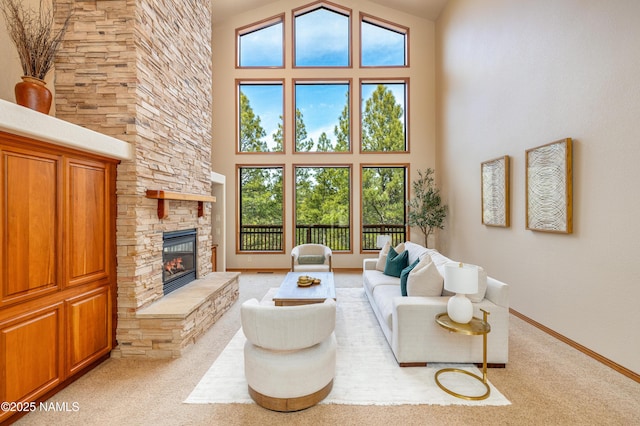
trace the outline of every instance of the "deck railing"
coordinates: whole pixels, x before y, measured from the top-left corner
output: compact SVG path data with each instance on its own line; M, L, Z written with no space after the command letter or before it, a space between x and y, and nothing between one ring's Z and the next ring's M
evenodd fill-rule
M350 227L346 225L296 225L295 245L310 243L323 244L335 251L350 251ZM284 246L283 237L283 227L279 225L243 225L240 230L240 251L282 251ZM406 229L404 225L378 224L374 225L363 225L362 230L362 250L377 250L376 244L378 235L390 235L394 246L406 240Z

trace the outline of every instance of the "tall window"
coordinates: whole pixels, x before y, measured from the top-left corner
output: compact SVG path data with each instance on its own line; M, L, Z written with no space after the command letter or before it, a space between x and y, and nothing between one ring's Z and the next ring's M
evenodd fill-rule
M238 166L238 177L240 194L239 201L239 214L240 220L238 244L238 251L275 252L282 252L284 248L284 232L283 225L284 209L283 194L284 168L280 166L269 167L265 166Z
M393 242L407 239L406 213L409 142L408 138L409 80L409 28L359 11L358 28L352 28L353 10L337 4L338 0L314 0L311 4L286 11L280 15L236 29L237 66L235 72L237 91L237 158L251 158L252 165L238 166L238 252L265 253L284 252L286 248L305 243L324 243L335 252L350 253L359 248L361 252L376 250L376 236L382 233L392 235ZM360 185L360 208L358 229L353 229L354 184ZM293 212L284 213L284 195L293 199ZM353 64L354 47L359 47L357 64ZM389 154L401 159L389 164ZM284 184L292 188L290 193L283 193ZM356 168L360 169L359 178L351 174Z
M350 102L350 82L338 82L296 81L294 85L295 95L295 148L296 152L345 152L350 150L350 114L349 110Z
M391 235L394 246L406 240L406 202L408 194L407 187L407 166L401 166L363 166L361 170L362 194L361 206L362 236L362 250L376 250L377 235Z
M402 81L383 82L379 81L362 81L361 86L362 103L361 108L361 151L378 152L401 152L407 150L406 135L406 82Z
M350 190L351 170L349 166L324 166L320 167L302 166L295 166L295 210L296 230L295 241L296 245L307 243L323 244L335 251L351 251Z
M283 152L283 82L239 82L238 87L239 100L238 105L238 136L239 152Z

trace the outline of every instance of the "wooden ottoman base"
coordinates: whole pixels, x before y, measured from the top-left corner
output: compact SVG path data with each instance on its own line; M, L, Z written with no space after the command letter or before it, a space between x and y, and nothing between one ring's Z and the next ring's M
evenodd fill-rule
M277 398L264 395L256 391L249 386L248 390L251 397L257 404L267 409L275 411L284 412L299 411L311 407L321 401L332 391L333 381L332 379L325 387L314 393L305 396L290 398Z

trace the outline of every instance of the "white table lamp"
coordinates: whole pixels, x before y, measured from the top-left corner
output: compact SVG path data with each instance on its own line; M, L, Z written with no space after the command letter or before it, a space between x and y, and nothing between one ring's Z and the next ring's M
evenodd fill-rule
M387 242L391 242L391 236L389 235L377 235L376 246L378 248L383 248L386 243Z
M446 263L445 267L444 288L449 291L456 293L456 295L450 298L447 307L447 313L452 320L458 323L469 323L473 316L473 307L471 302L464 294L472 294L478 291L478 266L459 263Z

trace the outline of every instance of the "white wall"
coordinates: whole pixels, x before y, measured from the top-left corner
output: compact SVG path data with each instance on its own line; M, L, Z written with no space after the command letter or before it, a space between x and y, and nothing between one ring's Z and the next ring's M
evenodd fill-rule
M214 25L212 39L213 59L213 141L212 168L227 177L226 267L231 269L290 268L290 254L293 238L293 164L354 164L352 171L352 223L355 230L360 228L359 191L360 163L375 164L411 164L410 179L415 179L417 170L435 166L435 86L434 49L435 26L433 22L395 11L367 1L353 0L335 1L352 9L352 40L357 41L359 11L410 27L410 69L387 69L380 71L358 68L358 55L353 54L354 69L328 69L323 71L323 76L329 78L353 78L354 98L357 99L358 78L371 76L392 77L409 77L410 129L410 154L358 154L358 141L351 141L355 155L331 154L329 161L326 156L298 153L292 155L292 78L317 77L312 69L287 70L277 69L235 69L235 29L286 12L285 32L291 31L291 9L310 3L309 0L283 1L274 2ZM236 164L257 164L261 162L285 166L286 245L284 254L236 254L237 214ZM236 155L235 110L235 78L280 78L285 77L285 130L287 138L286 154L257 155L253 154ZM333 266L337 268L362 268L362 258L373 256L360 254L359 233L353 232L353 254L334 254ZM285 46L285 61L290 64L292 52L291 44L288 37ZM410 237L416 241L424 240L419 231L413 231ZM352 130L355 139L358 134L357 119ZM352 101L352 108L357 108L358 101ZM354 44L354 52L358 52L358 45ZM215 18L215 1L213 12Z
M482 0L451 0L437 22L438 168L442 173L443 191L451 211L441 247L450 257L484 265L489 274L510 284L512 308L636 373L640 373L640 273L637 266L640 253L640 197L635 187L640 181L640 3L636 0ZM525 150L566 137L573 138L574 233L570 235L549 234L525 230ZM480 223L480 163L503 155L511 155L512 225L507 229L487 227Z

